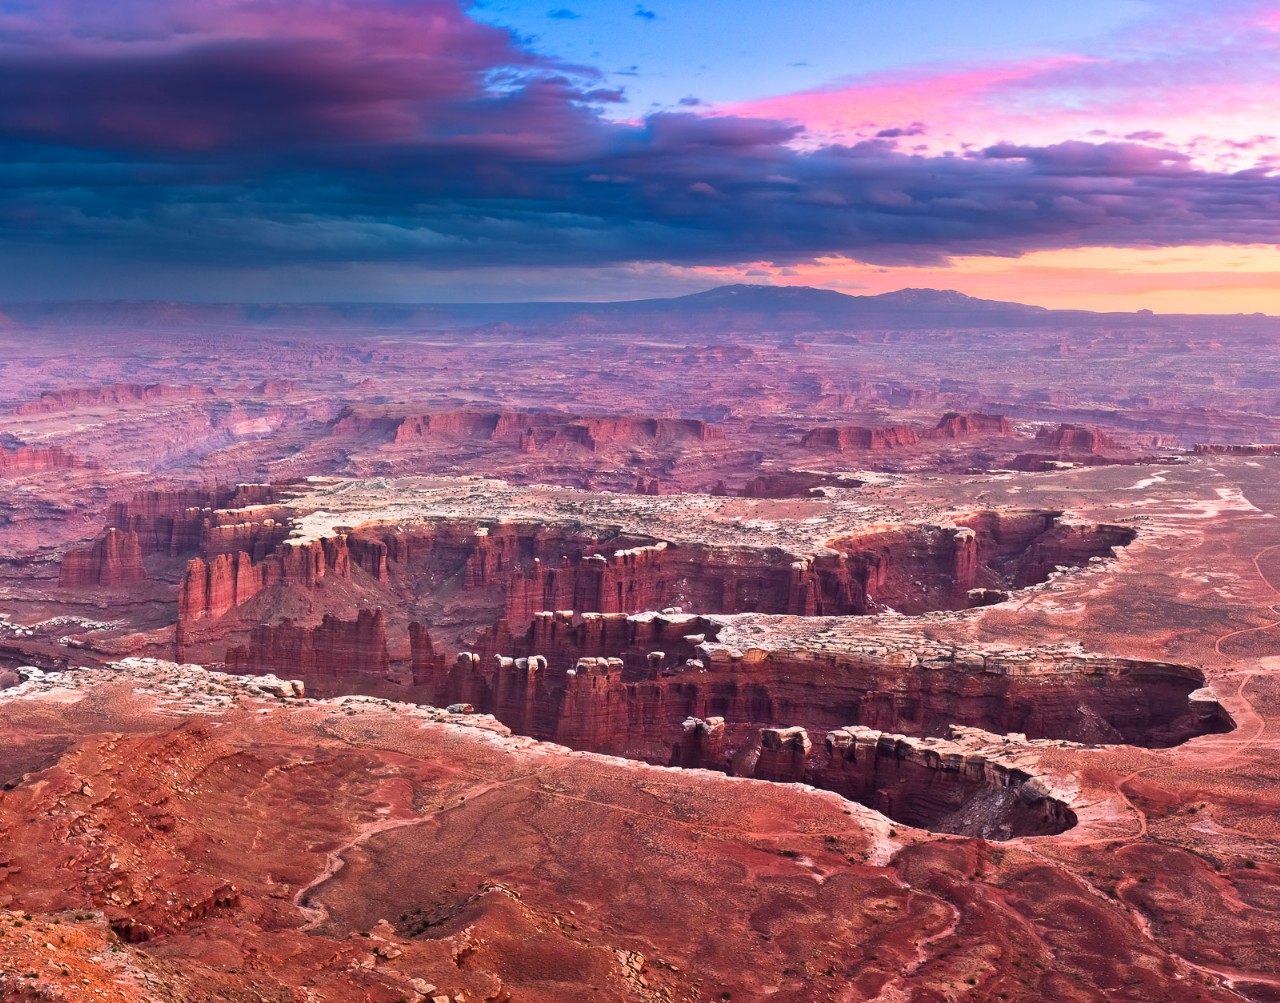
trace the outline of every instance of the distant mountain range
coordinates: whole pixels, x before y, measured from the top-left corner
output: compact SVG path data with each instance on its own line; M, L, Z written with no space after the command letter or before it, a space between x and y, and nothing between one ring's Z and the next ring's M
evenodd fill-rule
M879 295L859 296L808 287L782 287L739 284L672 298L597 303L553 302L477 304L192 304L153 302L93 301L16 303L0 306L0 327L45 329L116 328L146 329L240 328L327 332L346 329L401 331L511 330L535 333L690 333L707 334L904 329L1101 328L1271 329L1280 324L1280 319L1263 315L1157 315L1145 310L1134 313L1098 313L1080 310L1054 310L1016 303L979 299L952 290L904 289Z

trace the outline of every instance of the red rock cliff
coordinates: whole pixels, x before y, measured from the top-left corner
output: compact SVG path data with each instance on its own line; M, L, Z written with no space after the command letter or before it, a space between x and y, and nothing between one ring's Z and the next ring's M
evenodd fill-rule
M840 451L855 450L887 450L913 445L920 441L920 434L908 424L876 427L846 426L815 428L806 433L802 439L802 446L809 448L836 449Z
M113 587L146 579L146 572L143 562L143 553L136 533L109 528L89 547L70 551L64 557L60 566L59 583L62 587Z
M976 435L1008 435L1013 433L1012 425L1004 416L975 413L950 412L942 416L935 428L929 432L927 437L933 439L961 439Z
M1097 453L1105 450L1120 448L1116 442L1097 428L1083 425L1061 424L1053 428L1043 427L1036 432L1036 446L1063 452Z
M785 741L772 751L780 754L760 772L730 765L741 756L759 756L760 728L800 728L819 735L850 724L918 735L945 735L952 725L981 726L998 731L1090 742L1120 742L1163 747L1199 733L1227 730L1231 724L1217 705L1197 705L1187 698L1203 681L1197 670L1175 665L1065 656L962 658L953 652L820 654L751 651L740 655L712 644L683 662L659 651L649 658L584 655L577 657L460 654L451 666L433 653L421 661L414 678L436 705L464 702L491 713L518 732L582 749L666 763L674 757L693 756L684 727L688 719L724 720L716 740L724 758L699 764L775 780L800 780L805 763ZM676 619L675 629L687 628L687 620Z
M11 476L28 473L75 469L86 465L71 454L59 447L40 447L22 446L12 450L0 450L0 476Z
M64 389L44 392L36 400L25 403L16 410L20 414L35 414L56 412L86 407L118 407L159 399L179 399L197 397L216 397L216 389L191 386L174 386L155 384L118 383L96 387Z
M390 666L383 611L366 609L358 612L356 619L350 622L327 614L319 626L309 627L286 621L277 624L256 626L251 632L248 645L229 649L226 656L227 672L239 674L273 674L290 677L351 677L375 681L389 674Z

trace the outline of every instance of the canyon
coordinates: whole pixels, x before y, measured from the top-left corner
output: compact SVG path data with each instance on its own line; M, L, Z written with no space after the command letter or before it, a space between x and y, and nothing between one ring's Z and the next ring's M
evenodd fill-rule
M842 728L938 739L973 727L1039 739L1165 747L1234 727L1215 700L1191 700L1205 680L1195 668L1121 659L1039 658L854 653L828 658L719 645L718 634L738 615L839 618L965 610L1001 602L1062 572L1114 558L1137 534L1125 526L1074 522L1051 510L977 510L950 514L941 525L887 523L850 488L830 488L809 507L828 510L821 535L797 536L785 551L776 532L760 533L760 545L709 546L731 524L756 523L773 500L680 499L668 538L657 538L652 502L616 495L606 506L587 491L517 492L496 482L484 484L485 521L451 518L479 484L445 479L361 482L312 480L303 485L243 485L221 493L151 492L112 507L111 524L92 547L63 558L60 586L119 585L145 578L142 552L185 558L170 657L219 665L238 675L295 676L321 697L357 692L491 714L513 732L578 750L781 782L799 782L871 799L897 820L988 838L1069 829L1072 811L1054 798L1026 795L1027 775L1011 783L940 767L937 757L912 757L907 739L864 769L832 751ZM879 782L888 762L914 779ZM412 498L412 523L395 519L396 506ZM999 806L985 792L993 786L1016 792ZM524 509L531 506L564 514L533 521ZM889 787L910 806L899 819ZM946 787L949 794L930 800L920 790ZM345 510L360 513L355 526L342 525Z
M471 308L306 310L112 306L12 311L0 364L0 860L0 997L19 999L350 999L427 1001L989 999L1267 1001L1276 998L1276 743L1280 519L1277 330L1260 319L1095 318L1021 314L954 301L867 302L837 324L828 307L742 291L690 305L535 311L508 327Z

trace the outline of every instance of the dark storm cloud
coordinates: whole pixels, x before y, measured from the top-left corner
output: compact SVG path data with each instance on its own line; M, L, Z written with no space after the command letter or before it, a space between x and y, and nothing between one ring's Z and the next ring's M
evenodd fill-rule
M59 4L69 26L0 24L0 167L0 240L11 249L26 245L202 264L391 261L442 265L586 265L634 261L717 264L762 260L791 264L834 253L886 264L936 262L954 254L1000 254L1089 245L1178 245L1203 242L1275 242L1280 234L1280 180L1265 172L1215 173L1195 168L1182 153L1140 142L997 145L968 156L919 156L900 152L892 140L916 129L886 130L878 140L806 149L799 125L765 119L662 112L636 122L612 122L601 110L622 97L590 72L533 55L510 33L476 22L449 0L308 3L233 2L212 5L134 4L95 32L77 2Z

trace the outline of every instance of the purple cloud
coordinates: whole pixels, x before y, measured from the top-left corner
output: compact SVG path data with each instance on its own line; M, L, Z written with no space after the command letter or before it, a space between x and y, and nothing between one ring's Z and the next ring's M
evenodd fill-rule
M621 98L592 71L537 56L509 32L473 20L455 0L360 0L123 4L110 19L86 0L61 0L46 17L0 13L0 239L9 250L28 247L111 254L140 262L186 260L192 265L408 262L441 267L655 262L719 264L766 260L789 265L838 254L880 264L935 263L957 254L1015 255L1031 250L1107 244L1152 245L1280 240L1280 180L1266 170L1218 174L1192 164L1184 154L1144 142L1001 144L955 157L901 152L893 140L920 132L916 123L855 145L806 146L802 125L768 119L667 111L635 122L612 121L603 109Z

